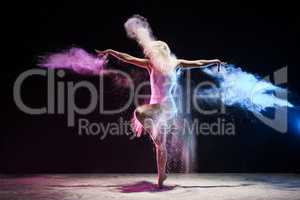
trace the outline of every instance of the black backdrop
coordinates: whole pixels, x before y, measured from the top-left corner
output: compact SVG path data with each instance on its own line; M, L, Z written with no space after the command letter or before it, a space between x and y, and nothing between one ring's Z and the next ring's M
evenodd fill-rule
M42 54L76 45L92 52L94 48L101 49L111 48L127 52L138 56L142 55L135 42L127 38L123 26L124 21L133 14L140 14L148 19L157 38L166 41L177 56L189 59L202 58L216 58L243 66L245 70L263 75L267 75L284 66L288 66L289 79L288 86L292 91L299 94L298 64L299 40L299 13L296 5L276 3L243 3L193 2L185 1L165 3L151 1L111 2L98 1L97 3L85 2L78 3L66 2L43 1L38 3L17 3L8 9L5 19L11 37L7 38L12 48L10 60L3 79L7 80L6 94L3 100L4 118L0 144L1 171L22 173L37 172L155 172L155 160L153 147L149 138L130 140L125 136L110 136L104 140L89 136L78 136L76 128L68 128L66 115L45 115L33 116L22 113L14 103L12 94L14 81L21 72L36 67L37 57ZM300 172L300 134L293 128L296 122L289 118L290 131L286 134L281 134L253 119L250 113L231 110L237 127L237 135L233 137L201 136L197 138L198 172ZM25 102L33 106L42 106L46 101L46 80L42 77L28 80L23 86L23 97ZM110 106L117 105L127 95L126 90L120 90L108 80L105 98ZM125 113L109 116L93 113L85 117L95 121L99 120L103 122L116 121L120 116L129 119L134 108L133 104ZM68 73L64 80L89 80L97 83L96 77L85 77ZM84 106L88 101L86 91L79 91L76 97L77 103ZM147 76L142 71L137 75L142 79ZM116 62L115 67L125 67L120 63Z

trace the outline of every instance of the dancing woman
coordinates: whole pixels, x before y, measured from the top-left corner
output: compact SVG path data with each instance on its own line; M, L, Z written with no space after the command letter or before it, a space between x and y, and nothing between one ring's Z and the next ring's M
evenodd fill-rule
M169 94L172 80L176 72L176 68L181 67L185 68L188 67L204 67L209 64L221 64L221 61L217 59L211 60L191 60L177 59L171 52L168 45L162 41L149 41L142 46L145 54L145 58L138 58L125 53L120 52L110 49L103 51L97 51L102 57L103 54L110 55L122 61L142 68L147 70L150 76L151 92L151 96L149 104L142 105L136 108L134 112L134 117L136 124L135 130L139 137L143 128L153 140L156 150L157 169L158 177L158 186L162 188L163 181L167 178L166 173L167 151L165 143L165 134L161 133L159 127L155 126L159 122L170 119L174 113L176 109ZM146 123L150 121L154 123Z

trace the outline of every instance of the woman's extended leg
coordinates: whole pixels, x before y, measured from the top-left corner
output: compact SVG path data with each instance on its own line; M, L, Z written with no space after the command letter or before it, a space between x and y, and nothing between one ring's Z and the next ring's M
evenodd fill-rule
M163 182L167 177L166 172L167 154L167 151L165 142L165 138L156 139L152 138L153 141L154 141L156 149L157 170L158 172L158 186L162 188ZM158 135L158 137L165 137L165 135ZM150 136L152 137L152 135Z

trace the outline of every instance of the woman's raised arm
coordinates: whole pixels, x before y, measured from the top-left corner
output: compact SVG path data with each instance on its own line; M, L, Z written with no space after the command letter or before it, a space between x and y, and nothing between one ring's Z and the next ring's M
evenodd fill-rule
M113 56L118 59L123 61L124 62L135 65L136 66L141 67L147 69L149 69L149 61L148 59L138 58L130 55L126 53L119 52L111 49L106 49L108 50L102 51L96 50L96 51L99 55L108 54Z
M204 65L213 64L224 64L224 63L217 59L209 60L192 60L178 59L178 65L179 65L185 68L194 68L192 67L199 68L206 66Z

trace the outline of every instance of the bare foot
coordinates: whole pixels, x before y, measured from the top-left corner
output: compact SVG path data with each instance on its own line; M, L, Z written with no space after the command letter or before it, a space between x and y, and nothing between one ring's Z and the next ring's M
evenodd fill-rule
M158 187L161 188L163 187L163 182L167 179L167 175L165 174L163 175L158 177Z

